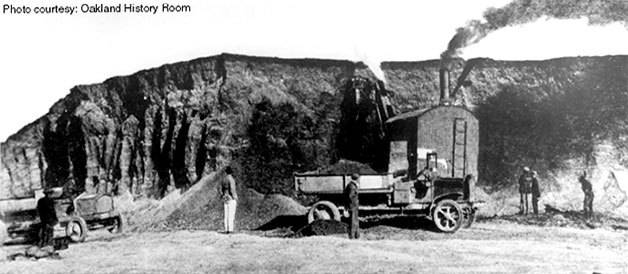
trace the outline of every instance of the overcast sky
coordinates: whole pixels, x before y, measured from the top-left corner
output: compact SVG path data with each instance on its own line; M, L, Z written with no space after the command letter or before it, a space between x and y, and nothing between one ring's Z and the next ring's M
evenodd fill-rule
M155 67L165 64L228 52L240 54L294 58L308 57L364 61L372 65L384 61L404 61L437 59L458 27L463 26L468 20L481 18L482 12L489 7L506 5L509 0L369 1L226 0L222 1L198 0L179 0L171 3L189 4L192 8L192 13L145 15L130 14L31 15L25 16L0 14L0 140L4 140L22 127L46 113L52 104L67 94L72 87L78 84L99 83L110 77L131 74L139 70ZM481 42L466 49L463 58L482 57L511 60L544 59L566 56L628 54L628 32L623 25L588 26L586 20L543 20L522 26L505 28L491 34ZM77 5L78 1L63 0L41 1L6 0L6 4L53 5ZM102 4L129 3L134 1L100 0ZM137 3L160 4L166 0L155 1L148 0Z

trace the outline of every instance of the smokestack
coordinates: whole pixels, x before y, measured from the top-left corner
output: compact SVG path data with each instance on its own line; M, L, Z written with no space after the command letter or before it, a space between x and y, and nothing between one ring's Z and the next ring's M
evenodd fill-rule
M450 100L450 85L449 78L450 74L448 69L443 67L444 68L441 68L439 72L440 80L440 103L441 105L446 104L448 104Z

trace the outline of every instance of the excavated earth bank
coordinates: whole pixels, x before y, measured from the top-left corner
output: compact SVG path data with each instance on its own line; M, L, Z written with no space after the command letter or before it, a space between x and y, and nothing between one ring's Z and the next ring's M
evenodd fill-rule
M49 112L8 138L0 147L0 207L4 210L29 207L29 203L14 199L32 197L33 191L45 185L66 187L66 193L93 192L114 192L132 208L138 203L155 204L171 198L181 206L168 210L169 222L157 224L174 227L189 214L200 214L200 207L212 212L218 202L215 197L189 198L191 205L179 200L189 191L202 186L203 179L231 162L247 199L242 202L244 216L255 216L279 207L278 214L296 214L304 210L288 198L279 195L293 196L292 173L312 170L333 164L345 156L336 143L340 131L341 107L346 80L354 76L375 77L364 64L338 60L286 59L222 54L145 70L128 76L115 77L98 84L77 86L50 108ZM626 145L628 133L628 56L604 56L551 59L544 61L497 61L489 59L455 60L451 72L453 86L459 74L467 74L467 84L454 93L455 101L472 109L480 121L480 153L477 198L488 201L482 211L484 215L509 214L517 210L518 201L516 181L520 167L528 164L540 173L542 202L562 210L580 209L582 196L576 175L586 168L589 172L596 196L594 206L599 211L624 216L628 214L628 149ZM439 60L415 62L386 62L382 64L388 89L394 91L393 104L397 113L437 104L439 95L438 80ZM248 218L242 226L255 227L261 222ZM197 227L213 227L215 222L198 222ZM370 140L361 140L368 149ZM349 159L359 162L365 159Z

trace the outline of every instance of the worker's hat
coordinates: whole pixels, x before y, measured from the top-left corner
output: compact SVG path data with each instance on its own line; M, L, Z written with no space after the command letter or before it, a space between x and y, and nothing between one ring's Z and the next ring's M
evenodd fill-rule
M529 172L530 170L530 168L526 166L524 166L523 169L525 172Z

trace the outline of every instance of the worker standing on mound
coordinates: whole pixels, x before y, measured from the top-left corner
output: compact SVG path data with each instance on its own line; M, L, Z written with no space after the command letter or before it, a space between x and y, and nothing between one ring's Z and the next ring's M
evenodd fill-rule
M358 210L359 202L358 198L359 190L359 185L358 181L360 176L356 173L351 175L351 180L347 185L345 189L345 193L347 208L350 214L349 232L349 239L359 239L359 227Z
M223 179L219 185L219 193L224 204L224 229L225 233L232 233L234 230L235 216L237 201L238 197L237 196L235 179L233 177L233 169L228 165L225 169L226 176Z

